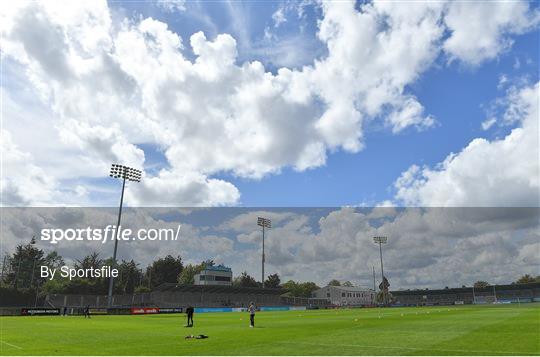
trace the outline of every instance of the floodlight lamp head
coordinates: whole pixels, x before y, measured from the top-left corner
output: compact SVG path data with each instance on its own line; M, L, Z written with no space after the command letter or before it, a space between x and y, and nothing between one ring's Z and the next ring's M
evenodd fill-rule
M373 238L374 242L377 243L382 244L386 244L387 242L387 237L385 236L377 236Z
M139 182L141 181L142 171L122 165L116 164L112 164L110 173L109 177L110 176L114 178L121 178L130 181Z
M257 225L267 228L271 228L271 221L272 220L261 217L258 217L257 221Z

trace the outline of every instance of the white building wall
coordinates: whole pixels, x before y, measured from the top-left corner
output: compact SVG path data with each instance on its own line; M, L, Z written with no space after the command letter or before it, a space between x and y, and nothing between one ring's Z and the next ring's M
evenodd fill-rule
M194 285L225 285L229 286L232 285L232 272L221 271L211 270L204 270L200 273L195 275L194 278ZM228 281L218 280L217 276L218 277L225 277L229 279ZM203 280L200 276L204 276Z
M331 304L339 306L352 306L369 305L373 303L374 297L374 290L357 287L327 286L313 292L313 297L318 298L328 299Z

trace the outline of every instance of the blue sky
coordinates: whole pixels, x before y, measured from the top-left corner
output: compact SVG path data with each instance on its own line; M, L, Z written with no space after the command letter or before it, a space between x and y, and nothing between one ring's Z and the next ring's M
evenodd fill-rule
M9 7L3 58L4 128L14 172L2 187L7 205L62 205L115 206L120 183L106 176L111 161L143 168L146 174L142 184L128 184L127 206L244 206L305 207L374 206L382 204L401 206L537 206L539 167L534 163L538 145L535 124L525 124L534 113L521 102L539 79L539 4L527 1L458 3L420 2L410 7L393 2L171 1L161 2L113 1L69 7L41 4ZM508 149L502 162L513 167L509 174L491 164L491 172L474 173L479 156L497 161L497 147L511 141L512 130L527 126L533 148L521 148L531 154L518 163L511 155L517 148ZM498 200L489 194L510 186L524 187ZM466 154L461 151L479 139L486 139L485 146ZM524 108L517 118L505 120L516 107ZM494 175L493 184L484 186L483 180ZM461 19L476 15L474 23ZM362 57L365 48L373 57ZM524 177L530 181L524 186L519 180ZM454 192L463 192L462 197L452 197ZM229 55L233 65L224 65ZM486 131L481 126L492 119ZM474 194L483 185L486 192ZM33 173L23 178L19 172Z
M413 164L433 166L445 159L447 155L461 151L473 139L479 137L494 139L506 135L512 127L493 127L485 131L481 127L481 123L488 118L487 108L497 99L503 96L508 86L525 78L532 83L538 76L539 35L536 31L515 37L512 48L478 67L456 62L447 65L448 58L440 55L434 66L406 88L407 92L415 95L424 106L427 113L433 115L437 122L436 126L420 132L410 128L396 135L375 123L366 129L366 148L358 153L349 153L338 150L328 153L328 159L325 166L300 172L286 166L279 174L271 174L259 180L241 178L229 173L221 173L214 176L232 182L241 192L240 206L329 206L358 205L373 206L385 200L391 200L394 193L393 182L400 174ZM155 5L136 3L112 3L113 7L127 15L134 16L152 17L167 23L170 29L181 35L185 42L193 32L202 31L213 37L219 33L231 33L239 43L239 62L258 60L263 62L268 70L275 71L278 67L268 58L253 49L259 43L264 42L264 30L268 27L278 35L281 41L301 35L311 52L301 58L296 67L308 64L326 53L325 45L316 39L317 28L316 23L321 11L313 6L306 6L306 16L300 19L293 11L286 12L287 21L275 30L272 15L284 4L279 2L203 2L187 2L185 12L170 13ZM154 162L166 165L166 160L154 146L142 146L148 159L149 169ZM241 19L235 18L243 27L236 27L230 23L236 14L244 14ZM510 81L504 86L499 86L500 77L504 75ZM201 20L193 13L197 13L213 24ZM243 42L246 33L250 43ZM533 8L538 7L538 3L530 3Z

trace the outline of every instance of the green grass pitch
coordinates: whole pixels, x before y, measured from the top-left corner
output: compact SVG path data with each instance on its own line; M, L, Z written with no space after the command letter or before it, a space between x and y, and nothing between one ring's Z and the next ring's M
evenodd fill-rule
M276 312L261 312L256 315L256 328L252 329L248 327L249 317L246 313L195 313L195 328L185 328L185 315L108 316L94 316L88 321L81 316L17 317L1 317L1 327L0 346L2 355L540 355L540 304L523 304L515 305L466 306L442 307L323 310ZM207 334L210 338L203 340L187 340L183 338L189 334Z

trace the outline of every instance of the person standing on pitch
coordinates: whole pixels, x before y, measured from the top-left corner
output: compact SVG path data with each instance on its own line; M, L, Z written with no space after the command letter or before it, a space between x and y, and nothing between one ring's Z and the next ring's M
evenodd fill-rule
M90 318L90 305L87 305L84 310L84 318Z
M250 302L250 304L248 308L248 311L250 315L250 327L252 328L254 327L255 311L255 307L253 303L254 302Z
M193 319L194 309L192 306L188 306L186 309L187 319L187 326L185 327L193 327Z

